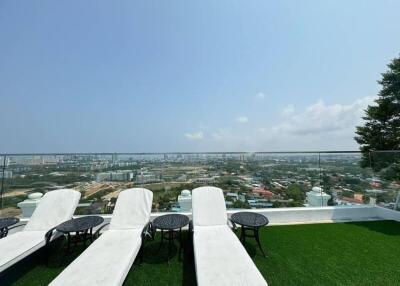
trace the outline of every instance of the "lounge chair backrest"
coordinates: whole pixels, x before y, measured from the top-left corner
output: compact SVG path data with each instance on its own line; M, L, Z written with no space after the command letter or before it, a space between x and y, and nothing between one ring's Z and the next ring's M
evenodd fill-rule
M227 225L227 216L225 202L222 190L219 188L208 186L206 187L201 187L197 188L192 191L192 202L193 222L194 226L204 226Z
M149 190L142 188L131 188L123 191L119 194L110 224L110 229L122 229L143 228L144 225L149 222L151 211L152 205L153 193Z
M78 191L70 189L62 189L48 192L43 196L34 212L31 217L24 230L35 231L40 231L38 230L46 231L67 220L71 219L79 202L80 196L82 195Z

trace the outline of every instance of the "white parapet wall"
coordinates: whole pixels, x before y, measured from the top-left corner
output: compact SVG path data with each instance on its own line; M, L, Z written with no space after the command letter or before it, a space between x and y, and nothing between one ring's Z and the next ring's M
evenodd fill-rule
M242 211L255 212L265 215L269 220L271 225L299 224L316 223L341 222L354 221L364 221L384 219L392 219L387 215L383 217L384 213L381 211L382 216L380 216L378 212L381 208L374 206L348 206L344 207L305 207L283 208L250 209L236 210L228 210L227 213L229 217L234 213ZM170 214L165 212L151 213L151 220L161 215ZM192 213L188 212L179 212L179 213L187 216L192 220ZM111 215L103 215L105 221L109 221L111 219ZM394 212L400 215L400 212L392 211Z
M380 219L377 213L377 208L374 206L349 206L345 207L310 207L288 208L279 208L267 209L249 210L265 215L269 220L271 225L297 224L318 223L338 222L357 221L364 221ZM230 213L236 212L235 210Z
M285 208L250 209L234 210L228 210L227 213L229 217L234 213L242 211L246 211L259 213L265 215L270 221L269 225L303 224L322 223L344 222L357 221L386 220L395 220L400 221L400 211L396 211L375 206L369 206L361 205L359 206L327 207L307 207ZM156 217L169 213L161 212L159 213L151 213L151 221ZM101 216L105 219L105 223L110 222L112 215L109 214ZM192 220L192 213L188 212L180 212L180 214L186 215ZM26 222L30 219L21 219L21 222Z
M377 207L377 213L380 218L388 220L393 220L400 221L400 211L397 211L385 208L379 207Z

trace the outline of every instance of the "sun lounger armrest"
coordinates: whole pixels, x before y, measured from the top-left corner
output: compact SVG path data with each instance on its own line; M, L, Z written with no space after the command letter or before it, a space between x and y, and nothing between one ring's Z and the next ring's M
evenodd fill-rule
M101 230L105 227L111 223L106 223L104 224L100 227L98 228L94 234L94 238L98 238L100 235Z
M51 228L49 231L47 231L45 235L46 244L47 246L50 242L52 237L55 232L54 229L55 231L56 227Z
M155 235L155 230L152 224L152 222L148 222L144 227L142 231L142 240L146 239L146 237L151 238L149 239L153 240Z
M27 223L21 223L23 224L19 224L8 228L8 230L9 230L23 226L27 225L25 224Z
M228 219L228 225L232 230L232 231L236 233L237 227L236 223L229 218Z

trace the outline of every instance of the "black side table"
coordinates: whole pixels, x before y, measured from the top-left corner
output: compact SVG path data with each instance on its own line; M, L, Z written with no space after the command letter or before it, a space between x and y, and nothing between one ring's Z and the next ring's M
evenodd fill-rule
M160 248L164 239L168 240L168 259L169 259L171 252L172 241L179 236L180 247L179 250L179 258L181 257L182 241L182 228L189 224L189 219L187 216L179 214L170 214L166 215L160 216L153 220L152 225L154 228L154 230L159 229L161 230L161 241Z
M236 224L241 225L241 235L240 239L244 245L246 237L251 237L255 238L262 253L265 258L265 254L261 246L259 238L259 228L268 224L269 220L264 216L260 214L252 212L239 212L231 215L231 220ZM251 232L250 234L245 231Z
M89 233L89 237L91 242L93 242L93 228L103 223L104 219L99 216L87 216L69 220L62 223L56 227L56 231L63 233L67 235L67 250L70 251L71 233L76 233L75 240L75 247L78 241L83 241L86 247L87 234Z
M16 224L20 221L18 218L10 217L6 217L8 218L0 218L0 239L5 237L8 235L9 227Z

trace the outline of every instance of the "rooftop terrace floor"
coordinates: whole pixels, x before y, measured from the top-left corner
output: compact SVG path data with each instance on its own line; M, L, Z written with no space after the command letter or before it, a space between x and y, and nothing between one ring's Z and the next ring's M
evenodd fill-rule
M400 285L400 223L393 221L371 221L369 222L354 222L348 223L272 226L264 228L260 232L261 240L268 257L263 257L252 239L248 239L246 243L246 249L265 278L270 285ZM182 260L178 260L177 249L174 249L174 257L167 262L168 248L166 242L159 251L159 233L156 240L146 244L144 264L140 265L134 264L123 285L196 285L196 278L191 243L188 233L185 233L185 242ZM53 249L53 253L58 253L62 255L51 255L49 266L37 264L38 258L31 261L25 270L18 270L17 277L4 284L19 285L46 285L62 271L83 249L79 247L65 259L62 249Z

